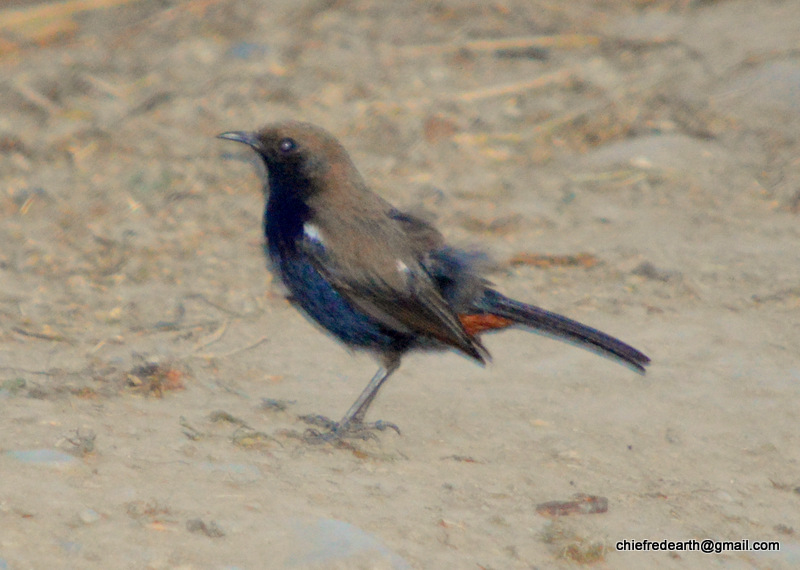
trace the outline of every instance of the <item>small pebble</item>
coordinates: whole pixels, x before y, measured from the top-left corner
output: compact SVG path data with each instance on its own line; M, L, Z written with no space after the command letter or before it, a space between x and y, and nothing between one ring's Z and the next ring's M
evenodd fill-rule
M50 449L33 449L31 450L19 450L6 452L7 456L25 463L39 464L54 467L61 467L77 463L77 459L73 456L58 450Z
M92 509L88 508L79 513L79 518L83 523L87 525L92 524L96 522L101 518L99 513Z

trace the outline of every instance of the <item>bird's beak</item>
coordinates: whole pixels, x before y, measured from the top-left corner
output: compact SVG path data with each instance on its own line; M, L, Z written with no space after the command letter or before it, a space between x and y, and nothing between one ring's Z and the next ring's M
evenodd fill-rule
M224 139L243 143L254 148L258 147L260 143L255 133L242 131L232 131L219 134L216 138Z

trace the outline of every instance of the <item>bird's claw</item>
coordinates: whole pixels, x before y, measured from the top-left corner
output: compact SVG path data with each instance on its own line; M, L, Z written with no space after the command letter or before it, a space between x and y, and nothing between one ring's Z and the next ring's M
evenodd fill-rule
M305 440L312 443L323 443L341 441L348 439L358 439L363 440L378 439L374 431L384 431L391 429L400 434L399 428L396 424L379 420L375 422L366 423L352 420L339 422L335 422L326 417L318 415L309 415L298 418L308 424L323 428L324 432L313 428L306 429Z
M307 424L320 427L326 430L330 431L334 431L338 424L338 423L324 416L320 415L304 415L297 418Z

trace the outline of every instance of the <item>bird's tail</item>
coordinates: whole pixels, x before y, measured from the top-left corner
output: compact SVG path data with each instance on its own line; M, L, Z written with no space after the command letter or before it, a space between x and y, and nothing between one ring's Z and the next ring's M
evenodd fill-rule
M650 360L645 354L612 336L568 318L532 305L525 304L509 298L496 291L487 288L477 302L472 307L480 312L474 316L483 318L474 320L477 325L475 333L517 324L558 339L568 341L599 354L622 362L642 374ZM496 321L496 327L491 324L491 320ZM461 322L470 316L464 315ZM464 322L469 331L469 326Z

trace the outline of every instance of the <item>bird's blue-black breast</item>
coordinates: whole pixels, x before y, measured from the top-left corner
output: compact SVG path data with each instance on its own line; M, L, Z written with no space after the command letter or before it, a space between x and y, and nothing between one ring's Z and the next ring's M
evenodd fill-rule
M402 349L408 340L405 335L392 330L355 308L337 292L317 269L305 249L309 244L300 244L305 238L304 225L314 216L305 203L289 195L278 196L273 192L270 196L264 218L264 229L267 240L268 252L274 268L278 270L283 281L289 290L293 301L312 319L343 342L355 348L367 348L380 351ZM324 247L321 243L314 247Z

